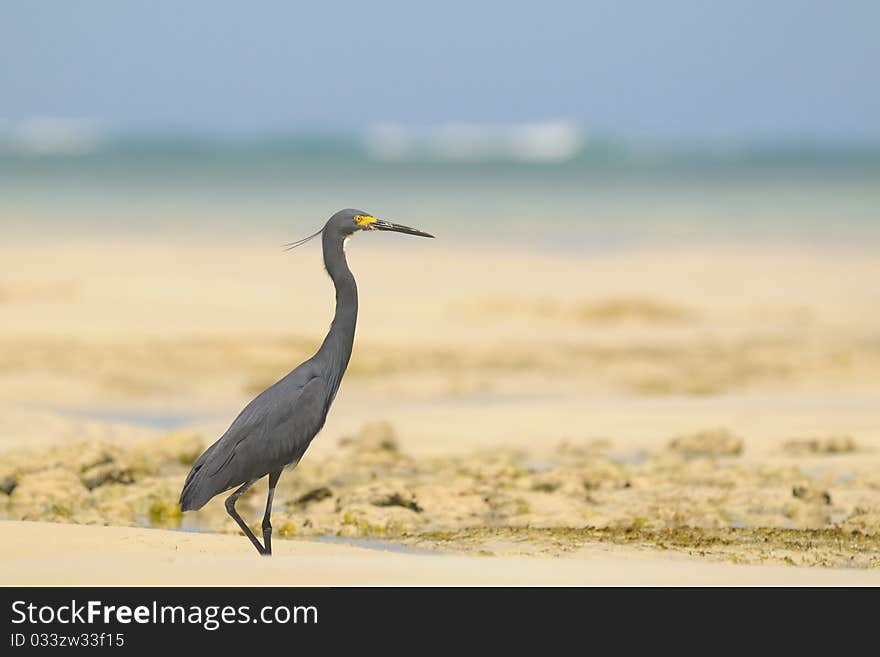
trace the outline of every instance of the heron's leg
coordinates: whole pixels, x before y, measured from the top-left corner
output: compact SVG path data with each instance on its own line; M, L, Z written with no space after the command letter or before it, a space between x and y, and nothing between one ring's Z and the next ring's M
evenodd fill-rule
M230 495L225 502L225 506L228 513L233 518L240 528L249 539L257 550L261 555L266 554L266 551L237 512L235 508L235 505L239 497L250 488L250 486L257 480L252 480L247 482Z
M271 547L272 529L270 518L275 488L281 474L281 469L269 474L267 503L262 523L263 534L265 550L264 555L271 556L272 551Z

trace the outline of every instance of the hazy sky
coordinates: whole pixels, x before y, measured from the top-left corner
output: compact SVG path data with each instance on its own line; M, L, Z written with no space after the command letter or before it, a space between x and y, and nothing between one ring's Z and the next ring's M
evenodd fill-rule
M0 119L15 121L37 116L88 118L120 130L195 130L220 133L270 132L311 128L348 129L383 120L420 124L451 121L496 122L573 119L602 132L655 139L760 138L880 139L880 1L784 1L726 2L668 0L588 2L486 0L469 2L335 1L331 2L111 1L48 2L41 0L5 0L0 7Z

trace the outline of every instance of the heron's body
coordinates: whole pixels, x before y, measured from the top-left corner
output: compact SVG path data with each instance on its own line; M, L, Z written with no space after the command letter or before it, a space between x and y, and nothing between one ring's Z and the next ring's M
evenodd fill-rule
M271 554L271 526L269 519L275 485L284 467L297 464L323 426L351 356L358 310L357 286L345 258L344 241L358 229L390 230L431 237L419 231L377 220L361 211L345 210L333 215L321 232L325 267L336 288L336 312L328 334L315 354L251 401L241 412L224 434L199 457L188 476L181 493L180 506L183 511L199 509L217 494L239 487L227 500L227 509L261 554ZM263 526L265 548L261 545L235 511L235 501L254 481L269 475L269 495Z

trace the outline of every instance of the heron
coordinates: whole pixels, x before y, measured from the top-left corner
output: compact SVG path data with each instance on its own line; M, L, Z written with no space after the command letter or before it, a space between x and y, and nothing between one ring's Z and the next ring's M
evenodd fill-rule
M344 209L334 214L318 232L284 246L289 250L300 246L321 234L325 268L335 287L336 297L335 314L328 333L316 353L249 402L221 437L196 460L184 483L179 502L182 511L198 510L218 494L235 489L225 500L225 509L261 555L272 555L272 536L271 513L275 489L284 468L296 466L324 424L352 354L358 309L357 284L345 258L345 246L350 236L363 231L389 231L430 238L435 236L416 229L376 218L371 214L357 209ZM236 502L255 482L268 475L268 495L262 523L263 543L259 541L236 510Z

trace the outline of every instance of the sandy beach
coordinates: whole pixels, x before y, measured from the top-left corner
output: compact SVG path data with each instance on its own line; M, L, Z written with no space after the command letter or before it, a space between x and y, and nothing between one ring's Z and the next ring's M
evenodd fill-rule
M533 252L521 247L459 248L453 243L379 243L363 235L348 251L359 284L361 309L354 358L326 426L297 469L283 475L275 506L277 560L258 560L216 500L200 512L181 516L175 502L189 463L226 428L246 401L312 353L329 325L333 296L316 247L289 254L261 240L222 242L68 239L59 244L24 239L0 244L0 502L0 583L9 584L89 583L504 584L774 584L879 584L880 541L880 265L869 249L766 246L633 247L590 254ZM246 519L258 523L265 483L241 500Z
M632 550L585 548L563 558L466 556L442 554L411 554L308 540L279 542L273 559L255 559L250 547L236 537L127 528L78 526L5 521L0 524L4 535L12 534L18 539L16 547L4 540L0 554L0 577L5 585L191 585L391 586L522 585L580 586L585 585L823 585L880 586L880 574L875 570L750 566L704 562L696 559L659 557ZM110 555L107 550L108 542L115 546Z

